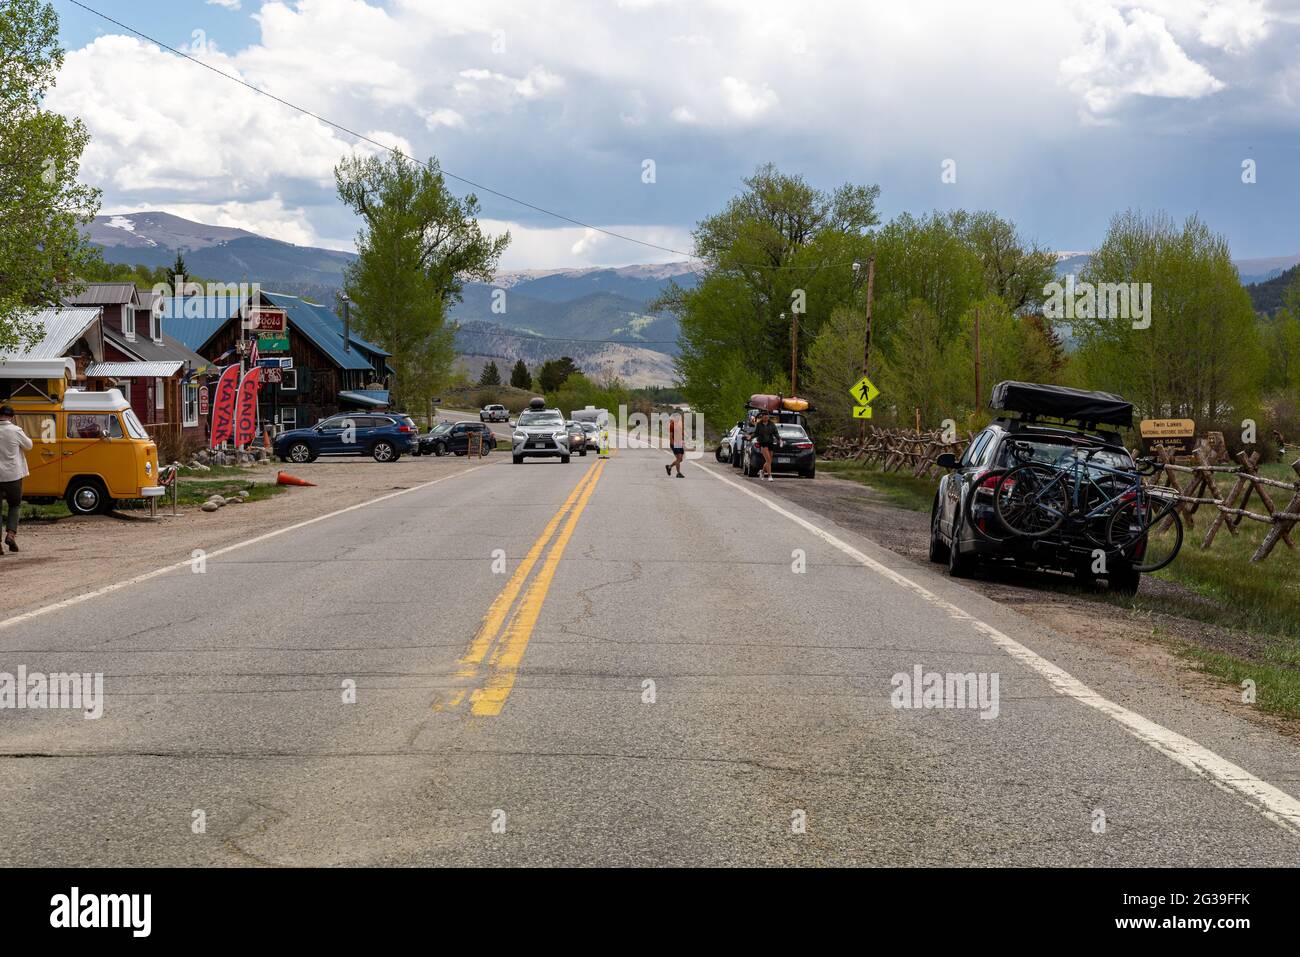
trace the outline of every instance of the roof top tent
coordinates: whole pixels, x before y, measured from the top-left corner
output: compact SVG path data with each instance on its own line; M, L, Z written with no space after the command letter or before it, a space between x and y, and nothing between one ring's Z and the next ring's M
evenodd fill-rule
M0 362L0 398L7 399L11 398L18 399L26 398L53 401L58 401L66 391L69 382L76 379L76 362L71 358L43 359L2 358Z
M1004 381L995 386L991 394L990 408L997 411L1016 413L1021 421L1035 421L1047 418L1078 424L1094 429L1102 424L1131 429L1133 421L1133 405L1119 396L1109 393L1076 389L1060 386L1010 381Z

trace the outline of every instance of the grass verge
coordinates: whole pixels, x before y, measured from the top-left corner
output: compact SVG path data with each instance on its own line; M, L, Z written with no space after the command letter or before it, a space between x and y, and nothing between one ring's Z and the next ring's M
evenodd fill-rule
M915 477L907 473L887 472L846 461L817 461L818 470L860 483L882 493L893 505L915 511L929 512L933 504L937 484L933 480Z

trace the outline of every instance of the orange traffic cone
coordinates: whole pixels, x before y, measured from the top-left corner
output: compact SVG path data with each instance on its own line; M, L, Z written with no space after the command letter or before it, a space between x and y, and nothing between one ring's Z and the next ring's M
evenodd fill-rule
M312 483L293 476L283 471L279 471L277 477L277 484L289 486L316 487L316 483Z

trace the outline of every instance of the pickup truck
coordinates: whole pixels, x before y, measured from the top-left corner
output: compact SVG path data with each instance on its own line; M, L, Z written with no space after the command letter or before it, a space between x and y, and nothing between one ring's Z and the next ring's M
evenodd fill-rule
M480 412L480 422L509 422L509 412L503 405L497 404L488 404Z

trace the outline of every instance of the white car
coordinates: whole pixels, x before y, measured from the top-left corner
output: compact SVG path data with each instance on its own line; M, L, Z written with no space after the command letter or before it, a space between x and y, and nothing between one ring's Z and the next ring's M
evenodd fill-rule
M541 398L532 400L530 407L519 415L512 438L514 464L521 464L525 457L559 457L564 464L570 463L569 429L560 410L546 408Z
M508 422L509 418L508 410L502 405L498 404L488 404L480 412L480 422Z

